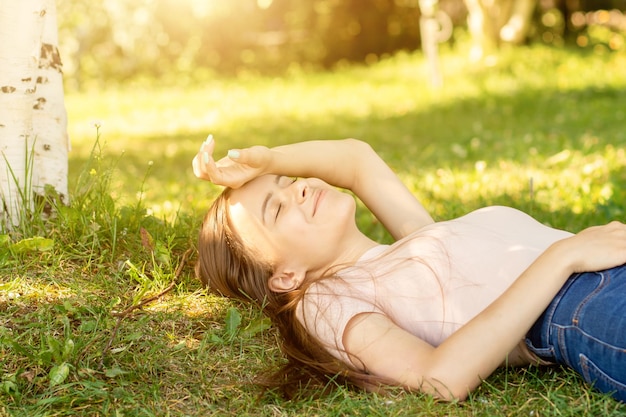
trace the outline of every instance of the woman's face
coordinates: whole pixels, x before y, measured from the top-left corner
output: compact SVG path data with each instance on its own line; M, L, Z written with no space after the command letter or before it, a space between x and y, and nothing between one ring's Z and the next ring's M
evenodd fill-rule
M321 274L341 260L345 249L349 250L351 240L360 234L355 223L355 201L353 197L332 187L323 181L315 178L303 179L272 175L264 175L249 182L239 189L233 190L228 201L230 217L235 229L243 242L251 247L277 268L295 270L305 274Z

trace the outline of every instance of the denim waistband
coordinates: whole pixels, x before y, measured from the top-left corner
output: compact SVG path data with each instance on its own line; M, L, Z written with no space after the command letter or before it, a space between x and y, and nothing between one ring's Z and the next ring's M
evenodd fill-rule
M626 265L603 271L571 275L563 286L528 332L525 342L530 352L543 360L568 366L579 373L584 380L602 392L611 393L615 398L626 402Z
M557 359L553 348L550 343L550 327L557 309L560 305L562 300L567 297L563 306L567 311L571 311L577 305L579 300L574 300L568 295L568 291L574 283L582 274L573 274L568 279L548 306L526 334L526 343L531 352L544 361L556 363Z

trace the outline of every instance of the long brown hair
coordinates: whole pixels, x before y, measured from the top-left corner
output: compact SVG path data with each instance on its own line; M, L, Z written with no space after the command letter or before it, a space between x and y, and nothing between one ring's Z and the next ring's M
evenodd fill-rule
M278 293L270 290L268 283L273 273L273 266L266 262L261 256L245 246L237 234L230 218L228 207L228 200L232 189L226 188L214 202L205 217L199 235L196 274L202 282L211 292L239 300L256 304L271 320L281 337L281 349L287 359L287 363L279 369L258 380L265 388L277 388L286 397L291 398L305 390L330 387L329 381L370 390L377 390L382 381L374 376L350 367L329 353L318 340L310 336L296 316L296 308L307 288L302 288L286 293Z

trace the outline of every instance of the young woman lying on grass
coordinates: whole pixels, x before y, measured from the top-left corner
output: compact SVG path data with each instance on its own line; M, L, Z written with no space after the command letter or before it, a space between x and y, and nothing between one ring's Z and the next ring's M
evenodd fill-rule
M200 231L197 274L213 292L258 304L279 329L289 364L284 371L299 369L304 375L343 379L366 389L388 384L428 393L446 400L463 399L501 365L563 364L577 371L588 383L624 402L626 395L626 225L616 222L586 229L576 235L544 226L520 211L506 207L487 207L450 221L436 222L369 145L355 139L305 142L271 148L258 146L231 151L217 163L212 156L214 144L210 136L192 162L196 177L227 187L210 208ZM359 231L355 221L355 198L335 187L351 190L366 205L396 240L392 245L381 245Z

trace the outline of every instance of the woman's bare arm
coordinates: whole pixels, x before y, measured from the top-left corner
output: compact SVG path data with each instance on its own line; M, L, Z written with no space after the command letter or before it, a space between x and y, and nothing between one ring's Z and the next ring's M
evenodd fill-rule
M376 313L361 314L351 320L344 333L344 346L370 373L391 379L401 385L428 393L444 399L463 399L497 368L526 334L529 329L571 274L577 272L601 270L626 263L626 225L614 222L606 226L590 228L574 236L555 243L538 258L501 296L482 312L435 348L400 328L384 315Z
M205 144L193 161L194 173L200 178L212 181L217 184L237 188L253 178L266 174L278 174L282 175L319 178L332 185L350 190L356 194L397 240L433 221L423 206L368 144L355 139L307 141L270 148L257 146L229 152L228 156L216 162L212 160L213 142Z

